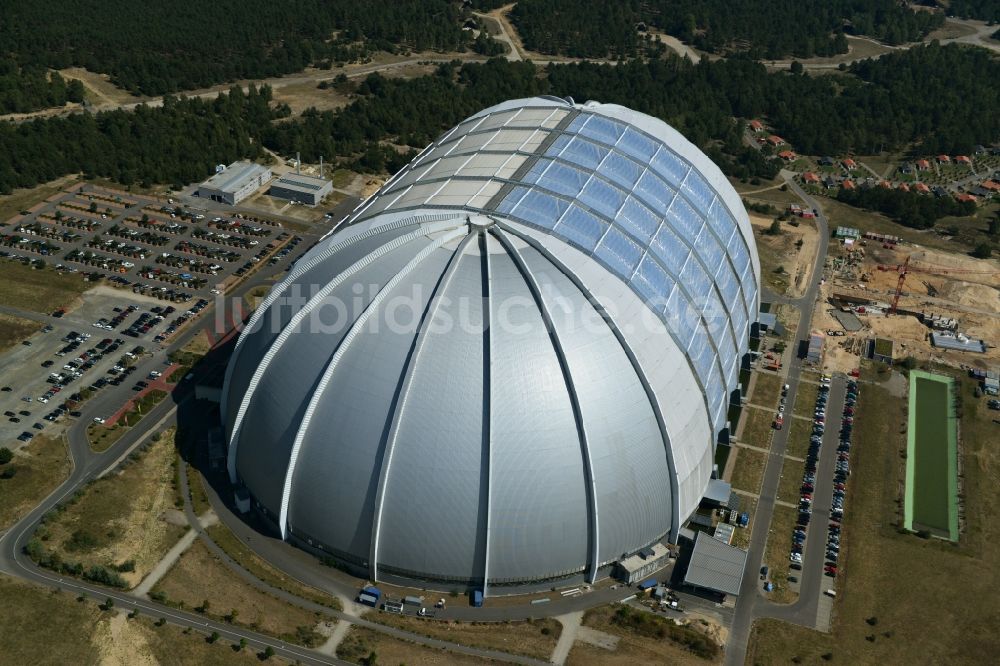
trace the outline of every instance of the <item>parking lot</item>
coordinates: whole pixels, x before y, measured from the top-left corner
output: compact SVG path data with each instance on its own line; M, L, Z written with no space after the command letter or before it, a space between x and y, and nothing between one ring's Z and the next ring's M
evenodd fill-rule
M163 363L160 347L155 341L170 325L171 319L162 315L164 305L154 300L99 288L84 295L83 304L70 313L57 317L49 316L46 325L40 331L0 357L0 413L0 437L5 441L28 441L26 433L32 435L44 430L54 431L62 427L86 401L116 386L135 387L138 382L148 381Z
M832 391L834 378L823 374L814 407L812 431L801 484L797 522L792 534L789 559L791 569L800 570L807 566L823 566L823 573L830 578L836 578L839 572L840 538L849 478L853 428L859 385L855 377L848 377L843 387ZM836 456L826 455L821 459L821 451L836 446ZM809 544L814 555L806 560L803 552ZM822 539L826 544L821 552L818 545ZM828 500L830 509L823 508ZM832 484L825 481L832 476Z
M66 190L11 219L0 230L0 257L40 260L62 271L82 273L102 278L122 290L184 305L222 293L263 262L275 265L303 240L283 227L281 222L230 211L212 213L183 207L172 200L117 191L83 183Z
M283 228L281 222L263 219L217 205L215 211L183 207L171 200L132 194L84 183L75 185L24 211L0 227L0 275L3 261L33 262L92 281L95 286L83 294L80 304L40 314L8 308L9 313L45 323L42 330L0 356L0 438L17 446L42 431L53 435L88 407L88 416L109 417L147 383L164 379L158 376L168 364L164 351L217 298L260 269L262 274L276 275L289 268L334 222L330 214L303 237Z

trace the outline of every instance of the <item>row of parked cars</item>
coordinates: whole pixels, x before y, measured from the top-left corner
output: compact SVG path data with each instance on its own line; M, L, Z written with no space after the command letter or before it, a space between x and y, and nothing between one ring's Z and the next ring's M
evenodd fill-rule
M814 408L813 423L800 493L799 512L796 526L793 530L790 557L792 569L801 569L806 532L811 519L817 467L825 430L826 412L831 379L828 375L823 375ZM783 399L787 391L787 385L783 390Z
M836 577L838 570L838 563L840 548L841 522L843 515L847 481L850 474L850 455L852 434L859 389L859 385L856 379L850 379L847 384L847 391L844 410L841 419L841 427L838 444L836 468L834 478L834 487L826 549L826 557L824 569L827 576Z

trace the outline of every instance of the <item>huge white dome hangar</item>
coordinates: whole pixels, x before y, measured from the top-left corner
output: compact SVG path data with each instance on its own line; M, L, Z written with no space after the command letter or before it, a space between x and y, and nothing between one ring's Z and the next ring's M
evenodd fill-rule
M759 311L760 269L750 224L739 197L713 162L664 122L617 105L539 97L510 101L482 111L442 135L298 261L255 311L236 344L226 375L222 404L230 479L248 491L252 505L285 539L367 576L485 588L605 577L615 563L664 539L673 540L698 505L712 476L714 453Z

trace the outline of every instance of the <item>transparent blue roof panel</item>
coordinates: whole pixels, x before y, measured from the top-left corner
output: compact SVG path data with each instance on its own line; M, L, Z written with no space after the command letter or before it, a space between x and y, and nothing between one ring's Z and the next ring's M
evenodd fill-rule
M589 251L593 251L608 225L596 216L574 205L570 208L556 226L554 230L557 234L562 235L572 242Z
M624 132L626 126L602 116L595 115L591 115L589 120L582 128L579 132L583 135L609 145L615 145Z
M694 242L701 230L704 223L702 219L686 201L681 197L676 197L673 204L667 213L667 219L678 233L690 242Z
M596 256L614 269L619 275L632 274L644 254L641 247L630 239L624 234L612 227L608 229L595 252Z
M662 214L667 211L675 197L675 191L666 184L665 182L650 171L646 171L640 178L634 191L645 200L658 214Z
M652 241L651 248L665 265L678 272L688 259L691 249L666 225L662 225Z
M642 173L642 169L633 161L612 151L598 169L598 173L621 186L625 189L630 191L634 186Z
M511 212L514 208L527 193L528 192L527 188L520 186L515 186L496 207L496 212L504 214Z
M579 200L595 211L612 220L616 218L618 212L625 200L625 193L597 178L592 178L579 195Z
M648 242L659 226L661 219L634 198L629 198L625 203L616 221L641 242Z
M592 143L582 138L577 137L572 139L560 155L563 159L591 170L596 169L597 167L607 154L609 150Z
M526 194L512 211L512 213L530 223L546 229L552 229L568 208L569 204L565 201L550 195L532 189Z
M697 171L692 169L688 176L685 180L682 189L691 199L697 209L703 211L708 211L714 199L714 194L705 180Z
M589 174L579 169L574 168L560 162L553 162L537 181L537 185L563 195L573 198L577 197L589 178Z
M653 310L659 312L663 312L665 307L668 308L676 293L674 280L648 255L643 258L633 279L632 283L639 291ZM690 337L690 331L684 331L681 336L684 345Z
M678 187L685 177L690 169L690 167L669 149L662 147L654 157L651 164L654 170L672 185Z
M656 152L658 147L657 143L647 136L631 128L627 128L626 132L618 144L618 148L635 159L641 164L647 164L652 158Z

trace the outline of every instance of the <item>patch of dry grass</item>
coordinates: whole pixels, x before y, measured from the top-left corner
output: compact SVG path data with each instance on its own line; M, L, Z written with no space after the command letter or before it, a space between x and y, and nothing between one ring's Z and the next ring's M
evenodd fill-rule
M22 210L27 209L55 194L77 177L73 175L59 178L49 182L38 185L32 188L16 189L9 195L0 196L0 223L5 223L11 218Z
M563 626L556 620L549 618L531 621L498 623L478 622L451 622L405 616L384 612L366 614L365 619L426 636L467 646L495 650L547 660L555 647Z
M622 606L603 606L587 611L582 622L587 626L620 638L614 652L576 641L566 662L567 666L635 666L639 664L679 664L683 665L721 663L722 650L712 659L700 657L669 637L645 635L613 621L614 613ZM714 641L713 631L694 619L691 627L680 629L679 637L690 633L696 639L706 635ZM664 617L654 616L656 623L669 621ZM633 614L643 612L632 610Z
M784 377L774 374L759 372L755 374L754 385L752 392L749 397L749 402L758 405L770 408L777 408L781 390L784 383Z
M65 444L62 438L54 438L46 436L36 436L29 444L21 449L11 462L7 463L3 468L13 468L17 471L12 478L0 479L0 529L6 528L18 520L67 478L70 472L70 465Z
M21 342L37 332L42 328L42 324L35 321L0 313L0 353L1 353Z
M175 474L173 432L168 431L144 451L136 454L123 468L89 484L48 516L36 534L46 550L59 553L64 561L79 562L86 568L93 566L115 567L131 561L133 567L120 573L130 587L139 583L183 533L185 529L164 520L164 512L173 508L175 496L173 486Z
M770 448L772 437L774 431L773 426L775 412L750 406L743 409L744 424L738 441L748 445L766 449Z
M319 644L322 637L313 631L319 620L316 614L284 602L247 584L215 557L201 541L197 540L152 590L151 597L161 598L167 603L180 608L197 610L217 619L230 618L233 624L240 625L296 643L311 646ZM207 600L208 608L203 607Z
M86 291L94 285L83 280L79 274L58 273L50 268L36 270L14 261L0 261L0 280L3 284L0 294L0 305L47 314L61 307L69 308Z
M466 666L496 663L492 660L441 650L399 640L363 627L352 626L337 649L337 657L355 663L361 663L372 654L376 655L377 663L394 664L406 664L410 666Z
M272 566L254 553L224 525L220 523L209 527L206 531L213 541L235 561L260 580L272 586L289 592L297 596L338 610L343 610L339 599L314 588L303 584Z
M734 465L731 483L733 487L755 494L759 493L767 458L767 454L755 450L737 446L730 455L736 454L736 460Z
M47 664L52 665L97 663L100 653L90 640L101 615L94 604L76 602L68 592L56 593L0 575L0 595L6 612L0 613L0 634L2 638L2 661L7 664Z

